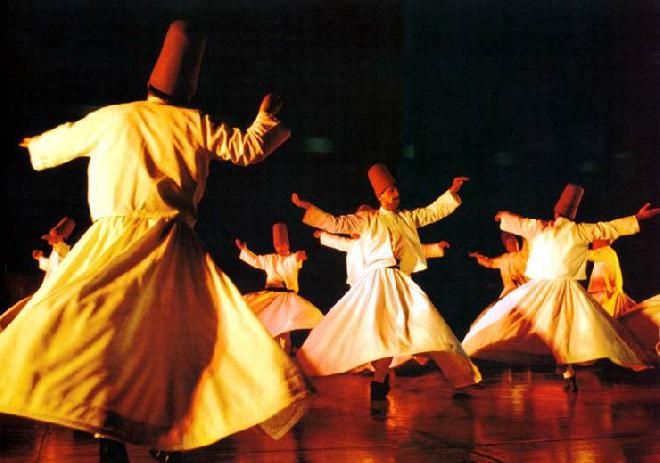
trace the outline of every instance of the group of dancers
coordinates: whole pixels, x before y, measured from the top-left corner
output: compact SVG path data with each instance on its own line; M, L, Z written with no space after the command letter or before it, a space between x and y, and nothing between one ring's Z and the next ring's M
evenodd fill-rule
M245 131L228 126L187 105L196 90L206 36L192 24L181 20L171 23L149 81L147 100L108 106L22 142L36 171L51 168L81 157L88 157L88 198L92 223L38 290L13 315L0 332L0 411L82 430L98 436L101 462L128 462L124 442L145 446L160 461L176 462L183 451L204 446L256 424L273 437L280 438L304 415L314 391L307 377L347 372L367 366L374 371L369 396L375 401L387 398L390 368L412 359L433 359L456 390L479 384L482 376L470 357L513 360L548 355L565 368L566 379L576 386L571 366L603 358L638 371L658 362L580 286L589 243L639 232L639 222L660 213L646 204L633 216L592 225L574 222L583 189L569 184L555 207L555 220L526 219L507 211L496 214L501 229L526 239L524 281L516 264L475 255L480 263L511 269L511 288L478 318L463 341L459 341L425 292L409 276L427 268L427 258L442 256L448 243L421 244L417 229L445 218L461 205L459 191L468 178L456 177L449 188L428 206L402 211L395 179L383 164L373 165L367 174L380 208L361 207L355 214L335 216L293 194L291 202L304 211L303 222L315 229L320 242L347 252L349 290L325 315L298 294L297 273L308 256L290 250L286 226L277 223L273 229L275 254L256 255L238 238L239 258L267 273L265 290L243 296L215 263L193 229L211 161L227 161L244 166L261 161L288 140L290 132L277 117L283 101L271 94L264 96L253 124ZM312 329L294 356L288 332L298 329Z
M477 317L463 341L459 342L424 292L410 277L411 273L425 269L427 255L415 229L434 222L453 212L461 202L457 192L466 178L457 178L450 189L429 206L407 211L398 210L399 195L394 178L384 165L376 164L367 172L380 206L378 210L362 205L356 213L335 217L293 194L292 203L305 210L303 222L317 229L314 233L324 244L347 252L347 280L351 289L323 316L303 298L291 299L286 310L284 297L270 295L271 305L264 305L264 295L255 306L253 294L245 297L273 335L281 336L281 329L274 330L272 318L280 318L277 327L287 324L288 317L305 322L288 324L293 329L309 329L314 319L318 320L295 356L304 373L314 376L349 372L367 365L375 372L371 386L371 400L383 400L389 391L388 370L410 359L432 358L456 389L477 384L482 377L469 357L511 363L555 361L562 369L566 390L578 391L574 365L608 359L615 364L638 371L657 364L656 345L644 346L634 331L615 320L635 308L635 302L624 294L620 267L614 249L601 244L639 231L639 222L659 213L647 204L634 216L596 224L576 223L575 218L583 193L583 188L572 184L567 185L554 208L555 220L525 219L509 212L498 212L495 219L501 223L503 243L507 252L495 258L488 258L477 252L469 253L481 266L500 269L503 287L500 297ZM609 267L594 266L587 291L578 281L584 279L587 259ZM277 278L273 266L251 264L267 271L267 289ZM278 284L296 292L297 284L287 284L281 275ZM277 259L276 255L260 256L263 261ZM435 248L443 251L449 244L442 242Z

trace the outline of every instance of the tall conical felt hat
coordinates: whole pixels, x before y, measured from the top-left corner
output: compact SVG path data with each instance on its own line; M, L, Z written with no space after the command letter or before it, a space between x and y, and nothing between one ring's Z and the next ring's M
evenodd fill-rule
M67 217L63 217L53 228L51 228L48 235L42 235L41 239L51 242L52 239L56 237L61 237L64 241L70 236L73 231L75 227L75 221Z
M187 22L180 19L171 23L165 37L163 45L149 80L149 87L175 100L188 101L195 93L197 89L198 78L205 46L205 35L200 31L195 29Z
M272 230L273 243L274 247L285 245L289 246L288 233L288 229L286 223L277 223L273 225Z
M505 248L508 252L514 252L520 250L520 245L518 239L514 234L507 232L501 232L501 238L502 242Z
M384 164L375 164L368 170L368 177L374 192L377 198L389 187L396 185L396 181Z
M561 216L573 220L575 219L578 207L584 194L584 188L578 185L572 184L567 184L562 192L560 197L554 207L554 211Z

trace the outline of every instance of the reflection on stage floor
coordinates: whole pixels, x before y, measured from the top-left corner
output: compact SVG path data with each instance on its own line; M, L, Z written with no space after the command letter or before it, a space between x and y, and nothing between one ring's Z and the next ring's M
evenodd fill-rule
M254 427L207 447L186 453L184 461L194 463L227 462L311 463L374 462L548 462L556 463L660 462L660 394L658 369L636 373L603 364L578 369L579 392L564 392L561 378L552 367L515 367L480 364L484 378L483 386L457 395L433 365L402 367L394 377L388 400L384 402L369 402L369 374L348 374L312 379L318 392L309 413L281 440L275 442ZM98 461L96 441L89 434L0 414L0 461L8 463L28 462L51 463L91 463ZM133 463L154 462L145 448L128 445L128 452Z

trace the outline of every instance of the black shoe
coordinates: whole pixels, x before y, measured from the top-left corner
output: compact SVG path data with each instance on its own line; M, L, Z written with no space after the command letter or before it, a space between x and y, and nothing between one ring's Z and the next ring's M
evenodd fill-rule
M578 392L578 387L576 379L576 376L573 376L569 378L565 378L564 381L563 389L569 392Z
M99 438L99 463L130 463L125 446L121 442L109 439Z
M151 449L149 451L150 456L156 460L162 463L179 463L184 462L182 452L170 452L161 450Z
M371 381L370 386L370 399L373 401L379 401L385 400L388 393L390 389L389 382L389 374L385 376L385 381L383 382Z

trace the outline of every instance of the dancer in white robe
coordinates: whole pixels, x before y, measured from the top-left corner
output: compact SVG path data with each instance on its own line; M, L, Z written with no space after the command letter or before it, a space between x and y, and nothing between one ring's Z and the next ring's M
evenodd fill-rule
M490 311L491 307L512 291L528 281L528 279L524 274L527 262L529 251L529 246L527 241L523 240L523 249L520 249L518 238L513 234L506 232L501 232L501 238L507 252L498 256L493 258L489 258L478 252L471 252L467 255L476 259L479 265L486 268L495 268L499 269L503 287L502 291L496 300L492 302L484 309L480 313L471 324L470 328L479 322L482 317Z
M623 289L623 279L618 257L616 251L612 248L610 240L597 240L592 243L592 248L587 255L587 260L595 262L590 276L587 291L608 313L616 318L620 317L635 306L636 302L625 293Z
M346 284L352 286L364 273L364 260L361 253L361 247L359 243L359 236L355 235L351 237L315 230L314 235L322 245L346 253ZM423 253L426 259L435 258L440 258L445 256L445 249L449 249L450 245L446 240L434 243L428 243L422 244Z
M39 250L34 250L32 254L33 258L37 261L41 270L45 272L43 282L47 281L51 275L71 249L70 245L66 241L74 230L75 226L75 221L67 217L63 217L55 226L50 229L48 234L42 235L42 239L48 242L52 249L48 257L44 256L43 251Z
M639 221L655 216L660 209L649 209L648 203L634 216L594 224L573 222L583 193L582 187L568 184L554 208L555 220L526 219L510 212L500 211L495 216L502 230L521 236L530 241L530 252L525 273L530 281L514 290L491 307L470 329L462 343L470 357L514 363L521 363L549 358L566 367L563 373L567 390L578 391L575 373L571 365L589 363L599 359L608 359L618 365L636 370L648 368L650 361L630 334L595 301L590 297L577 280L585 279L585 266L588 244L597 239L613 239L621 235L629 235L639 232Z
M350 287L357 282L364 273L364 260L362 257L361 247L359 243L359 235L355 234L351 237L329 233L324 231L316 230L313 235L320 240L320 244L346 253L346 268L347 278L346 282ZM445 256L445 250L449 248L450 244L445 241L441 241L434 243L423 243L422 248L425 259L436 258L440 258ZM413 359L418 363L423 364L427 364L428 358L423 356L411 356L400 356L393 358L390 368L394 368L403 364ZM365 370L374 371L372 364L356 367L352 372L361 372ZM373 209L359 208L357 212Z
M322 312L309 301L298 294L298 273L307 257L305 251L290 252L287 226L283 223L275 223L273 227L273 245L276 252L271 254L257 255L250 251L245 243L237 239L235 243L240 251L239 258L252 267L263 270L266 274L266 281L265 290L246 294L244 298L250 307L272 336L276 338L286 353L291 354L293 347L291 343L290 332L297 330L310 330L323 318Z
M399 194L393 178L385 166L378 164L369 169L369 179L381 206L379 210L335 217L302 200L294 192L292 202L305 210L303 223L332 233L360 235L359 241L364 261L364 274L336 304L309 335L296 357L305 372L311 375L327 375L346 372L356 367L371 362L376 370L371 385L371 400L383 400L389 391L388 374L393 358L424 354L433 358L455 389L473 385L481 380L480 373L464 352L460 343L428 297L408 275L426 268L426 262L416 228L436 222L453 212L461 204L457 192L468 178L462 177L455 178L451 187L435 201L426 207L410 210L399 210Z
M502 298L515 289L528 281L528 279L524 274L527 262L529 248L526 241L521 250L518 240L516 236L507 232L502 232L501 236L506 252L496 257L490 258L485 256L478 252L471 252L467 255L476 259L479 265L486 268L495 268L499 269L503 287L498 299Z
M56 225L49 230L48 234L40 236L42 239L48 242L52 249L47 258L41 249L37 249L32 251L32 257L38 262L39 268L45 273L41 285L49 280L69 252L71 248L66 241L74 230L75 226L75 221L67 217L63 217ZM20 300L0 315L0 331L6 328L25 307L32 297L32 293Z
M193 229L211 161L229 161L244 166L263 160L290 136L276 117L282 102L268 95L263 99L256 119L246 132L213 122L209 116L183 106L194 93L205 40L189 22L177 21L171 24L149 82L149 99L101 108L76 122L64 124L35 137L22 140L35 170L51 168L80 157L88 157L88 199L93 223L72 249L54 276L36 292L27 306L0 335L0 412L55 423L106 437L100 440L101 462L128 462L122 441L172 452L205 446L241 430L258 424L275 438L283 435L304 413L310 392L301 372L263 328L231 281L216 265ZM156 453L159 458L173 461L172 454Z

